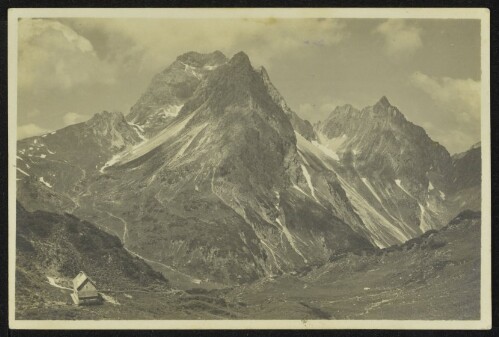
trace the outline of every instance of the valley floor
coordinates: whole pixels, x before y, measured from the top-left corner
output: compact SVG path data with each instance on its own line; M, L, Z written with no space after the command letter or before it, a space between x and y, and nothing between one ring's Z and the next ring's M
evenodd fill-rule
M298 273L282 275L231 288L217 289L206 289L202 288L156 292L145 290L106 293L109 300L100 305L75 307L70 300L70 291L46 280L33 297L27 289L17 289L18 300L16 314L16 319L48 319L79 320L94 319L111 320L200 319L298 319L302 320L325 319L337 320L346 319L437 320L474 320L480 318L480 219L475 217L448 226L437 233L430 233L399 246L390 248L373 255L362 256L350 254L322 266Z

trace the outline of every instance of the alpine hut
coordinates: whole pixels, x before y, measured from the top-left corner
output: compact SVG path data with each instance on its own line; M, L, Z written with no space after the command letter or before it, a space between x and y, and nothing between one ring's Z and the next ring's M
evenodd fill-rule
M100 303L101 302L101 298L97 290L94 282L81 270L78 275L73 279L73 292L71 296L73 300L76 305Z

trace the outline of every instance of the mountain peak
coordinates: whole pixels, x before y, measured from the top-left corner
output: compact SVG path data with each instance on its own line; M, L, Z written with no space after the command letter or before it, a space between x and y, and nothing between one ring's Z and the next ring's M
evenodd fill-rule
M96 113L89 120L85 122L86 125L93 128L104 129L109 128L113 128L119 125L128 125L122 112L114 111L110 112L105 110L104 111Z
M375 105L378 106L380 106L384 108L388 108L388 107L392 106L390 102L389 101L386 96L382 96L379 100Z
M215 51L210 54L213 55L215 57L222 58L226 59L225 53L224 55L220 50L215 50Z
M251 63L249 58L247 54L241 51L234 55L230 61L231 64L236 64L247 65L251 66Z
M335 111L340 112L345 112L358 111L350 104L345 104L341 106L337 106L335 109Z
M104 120L125 120L124 117L123 113L118 111L114 111L110 112L106 110L103 110L103 111L95 113L93 117L89 120L89 122L93 121Z
M341 105L336 106L334 110L330 112L329 116L327 117L325 121L326 121L329 119L333 118L338 115L356 113L360 112L359 110L354 107L350 104L345 104L340 106Z
M266 67L260 66L257 71L259 72L264 80L265 82L266 80L270 81L270 78L266 69L264 68Z
M227 62L227 57L220 51L217 50L213 52L205 54L193 51L187 52L177 57L177 61L193 66L198 67L206 65L218 65Z
M382 116L390 119L391 120L398 121L399 123L405 120L405 116L394 106L389 102L386 96L382 96L378 102L374 106L370 107L370 111L372 111L376 116L380 117Z

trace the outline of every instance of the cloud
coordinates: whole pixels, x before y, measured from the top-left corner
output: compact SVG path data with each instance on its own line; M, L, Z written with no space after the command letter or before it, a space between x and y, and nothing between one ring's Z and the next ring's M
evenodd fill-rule
M34 108L30 110L26 113L26 116L29 118L33 118L39 116L40 116L41 113L39 109L38 108Z
M19 50L18 83L19 89L31 92L37 92L54 89L67 90L79 85L93 83L112 83L114 79L112 72L113 66L99 59L90 41L77 33L71 28L55 20L37 19L24 19L19 22Z
M438 109L432 117L432 121L425 126L429 129L446 143L451 151L460 151L466 149L473 143L480 139L481 90L481 82L470 79L458 79L447 77L432 77L420 72L414 72L410 78L410 82L415 86L431 97Z
M86 120L87 118L84 116L80 114L72 112L68 112L70 113L66 113L63 117L63 120L65 125L70 125L82 122Z
M254 66L269 65L270 60L280 62L291 54L307 59L311 52L340 43L346 36L344 24L336 20L298 19L276 19L268 20L246 19L127 19L60 18L54 19L21 19L18 25L18 81L19 119L21 124L31 123L61 127L70 121L70 116L63 118L68 111L89 114L97 110L127 110L140 95L154 75L172 63L178 55L192 50L204 53L220 50L229 57L242 50L248 53ZM110 102L109 96L122 97ZM50 113L39 114L35 109Z
M248 50L248 54L260 64L268 63L270 58L283 58L289 53L299 52L304 53L310 51L316 52L320 48L333 46L343 41L348 34L344 23L333 19L304 19L300 20L283 19L279 20L275 20L273 24L265 24L257 20L250 20L247 26L242 28L233 44L236 48L243 45Z
M117 50L125 52L131 48L133 52L131 57L141 57L140 66L142 71L155 72L171 63L178 55L193 50L204 53L220 50L230 56L242 50L249 54L252 61L257 65L266 64L270 58L283 58L288 53L298 51L302 53L306 50L334 45L342 41L346 35L345 25L337 20L327 19L230 19L223 20L201 19L168 19L160 20L116 19L105 20L85 19L75 19L67 23L82 33L102 34L106 36L113 36L105 43L113 45L113 49L107 48L103 51L107 54ZM122 42L127 48L119 47ZM176 37L179 32L182 37Z
M382 36L384 40L386 53L390 55L397 56L406 54L410 54L422 47L421 29L415 26L409 24L403 20L391 19L393 20L388 20L382 23L375 28L374 32Z
M470 79L455 79L447 77L438 78L429 76L421 72L416 72L411 75L411 83L429 95L443 108L454 113L453 117L459 119L462 123L471 122L479 120L480 114L480 95L481 87L480 82Z
M28 137L40 135L48 132L49 130L43 128L33 123L22 125L17 127L17 139L23 139Z

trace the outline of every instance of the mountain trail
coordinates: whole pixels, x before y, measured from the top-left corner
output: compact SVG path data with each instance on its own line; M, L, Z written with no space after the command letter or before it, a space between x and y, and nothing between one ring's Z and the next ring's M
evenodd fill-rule
M73 289L71 288L65 287L58 284L57 284L55 279L51 277L47 276L48 282L51 286L61 289L73 291Z

